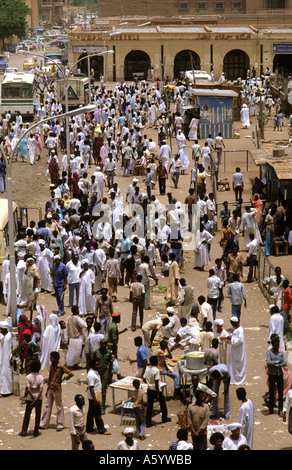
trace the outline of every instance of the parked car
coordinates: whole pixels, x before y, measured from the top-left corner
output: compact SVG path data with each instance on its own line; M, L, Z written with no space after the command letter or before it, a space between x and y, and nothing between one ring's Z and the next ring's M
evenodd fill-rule
M16 43L5 43L4 46L4 50L8 51L12 53L15 53L16 51Z
M0 72L1 74L4 73L8 66L8 63L4 62L6 61L0 60Z
M25 45L26 43L27 48L34 49L36 48L36 44L34 43L30 40L24 40L22 41Z

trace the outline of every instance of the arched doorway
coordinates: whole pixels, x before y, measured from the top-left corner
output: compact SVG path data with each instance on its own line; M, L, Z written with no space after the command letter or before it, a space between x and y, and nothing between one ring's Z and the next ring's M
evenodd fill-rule
M245 79L247 75L247 70L250 69L250 62L249 57L244 51L235 49L237 50L232 50L225 55L223 62L223 71L227 80L236 80L240 77L243 79Z
M132 81L136 75L140 79L147 79L148 71L151 67L151 61L149 55L143 51L139 50L133 50L127 54L124 61L124 73L125 81Z
M273 72L277 72L286 77L292 73L292 55L290 54L277 54L274 56L273 63Z
M182 50L175 56L174 63L174 79L181 78L182 78L185 71L190 70L200 70L200 59L199 55L195 52L190 50Z
M95 80L100 80L100 76L103 75L103 63L104 57L102 56L92 56L94 57L90 57L90 70L93 69L94 71L94 76ZM81 73L84 73L87 77L88 75L88 60L89 59L85 58L84 59L79 61L76 68L80 68ZM82 58L87 56L87 53L84 53L80 55L79 59L83 59Z

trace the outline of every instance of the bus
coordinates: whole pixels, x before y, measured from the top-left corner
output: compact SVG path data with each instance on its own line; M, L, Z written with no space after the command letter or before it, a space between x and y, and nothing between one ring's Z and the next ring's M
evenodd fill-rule
M0 281L2 277L2 266L5 259L7 259L9 252L9 228L8 223L9 219L8 212L8 199L0 199ZM18 226L17 225L18 215L17 208L17 204L13 202L13 206L14 228L14 232L16 235Z
M22 72L8 74L3 80L1 86L1 113L4 114L9 111L10 111L12 117L16 116L18 112L25 118L34 118L34 81L35 79L34 74Z
M13 214L14 236L16 236L19 230L24 231L26 230L32 220L33 220L37 223L38 221L42 219L42 211L41 207L34 206L25 207L19 206L13 201ZM0 199L0 282L2 278L2 269L3 261L8 258L10 244L9 235L9 222L8 203L8 199Z
M65 87L67 81L68 91L68 99L69 109L74 109L81 105L85 107L88 103L89 80L87 76L83 74L74 74L66 79L62 79L57 81L57 101L61 103L64 109L66 104L65 95Z

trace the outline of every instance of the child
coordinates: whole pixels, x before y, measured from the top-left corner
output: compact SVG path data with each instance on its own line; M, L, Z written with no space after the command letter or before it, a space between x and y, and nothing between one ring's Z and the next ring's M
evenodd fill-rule
M26 408L21 431L19 434L21 436L26 436L32 410L35 408L35 418L34 437L39 436L39 427L41 415L42 401L42 395L44 384L44 380L43 376L39 373L41 365L39 360L32 360L31 363L31 373L27 375L26 380L26 394L25 398Z
M145 432L145 414L147 401L145 392L142 388L139 379L133 379L133 385L135 389L132 393L132 397L134 404L134 410L136 425L136 430L138 437L142 440L146 439Z
M222 311L222 302L224 299L223 288L225 284L226 280L226 269L222 264L222 259L218 257L215 261L215 265L216 264L213 268L215 274L221 281L221 283L219 289L219 296L217 309L219 313L220 312Z
M39 359L38 358L38 351L36 343L31 339L32 337L31 331L29 329L25 329L23 333L24 339L21 346L22 355L23 355L25 362L25 371L26 375L30 374L30 365L31 361Z
M213 325L212 322L208 321L207 321L205 325L205 327L203 331L201 331L201 345L200 349L205 352L206 350L212 347L212 341L214 337L213 329Z
M166 254L165 254L161 256L161 270L162 274L164 277L168 277L169 275L169 271L170 263Z

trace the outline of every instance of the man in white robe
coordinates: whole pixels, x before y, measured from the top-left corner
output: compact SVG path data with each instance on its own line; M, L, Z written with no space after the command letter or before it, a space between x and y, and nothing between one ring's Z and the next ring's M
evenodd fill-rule
M50 355L52 351L58 351L60 347L61 335L60 325L59 324L57 315L52 312L49 316L49 324L46 328L42 337L41 344L41 359L40 357L41 365L41 370L46 369L50 369Z
M213 324L213 329L214 337L218 339L219 342L218 347L218 363L221 364L221 363L228 364L227 355L227 344L226 339L228 335L227 331L223 328L224 324L224 320L222 319L215 319L215 320Z
M94 173L95 178L95 182L97 185L97 201L101 201L103 198L104 187L106 186L106 177L99 166L98 167L97 165L96 170Z
M31 165L35 164L36 160L37 152L37 147L38 143L34 136L31 134L29 138L27 139L28 147L30 162Z
M40 249L37 254L36 259L36 265L39 271L41 280L40 288L47 292L52 292L52 287L51 270L53 263L53 252L48 248L46 248L44 240L40 239L39 242Z
M198 123L198 119L193 117L190 123L189 130L189 134L188 136L189 140L196 140L197 138Z
M249 234L254 232L255 238L259 241L257 242L262 243L262 239L255 218L255 214L257 213L257 209L246 207L245 209L246 211L242 216L241 228L244 233L244 235L245 245L247 249L247 246L250 242Z
M12 355L12 336L9 330L9 321L2 321L0 324L0 395L2 396L9 395L13 393L13 387L12 368L10 362Z
M249 109L246 104L243 104L240 112L241 116L241 120L243 128L249 128L250 126L250 116Z
M78 305L79 309L79 313L81 316L85 315L89 313L93 314L95 311L95 298L93 294L93 290L95 281L95 276L93 271L89 267L88 262L85 260L81 263L82 269L79 275L81 282L80 281L79 299L79 303Z
M159 150L159 160L161 160L162 164L163 165L164 165L167 170L168 168L169 160L170 160L172 152L170 147L167 143L166 145L166 141L163 141L161 146Z
M10 313L11 305L11 278L10 280L11 275L10 272L8 272L5 277L5 282L4 287L6 298L6 316L10 316L11 312ZM16 272L15 273L16 291L17 303L18 305L19 299L19 289L18 276Z
M197 236L196 243L196 247L194 255L193 266L194 269L198 268L203 271L205 265L209 265L209 256L208 251L207 244L211 244L213 240L213 237L208 231L204 229L204 226L201 222L200 227L200 231L198 231Z
M26 267L26 262L22 259L20 259L17 264L16 269L17 274L18 278L19 293L19 297L18 304L20 307L26 305L27 301L27 292L26 277L25 273Z
M94 289L95 293L100 291L102 287L105 287L105 282L104 278L105 274L105 269L107 258L105 253L103 249L101 248L97 248L94 252L95 277Z
M183 145L180 149L178 153L179 153L179 158L182 164L181 171L184 172L189 166L189 158L186 145Z
M156 108L153 103L151 105L148 110L148 126L149 128L153 127L154 124L156 119Z
M234 329L232 334L228 336L228 340L230 345L229 352L229 359L228 363L229 367L231 380L230 381L230 385L235 385L239 386L244 385L246 381L247 371L247 367L246 348L245 343L244 332L242 326L241 326L237 317L232 317L230 322Z
M255 408L251 400L246 398L246 391L242 386L236 390L236 393L238 400L243 401L239 411L239 416L238 421L242 426L241 430L241 434L246 438L247 443L251 450L253 446L253 440L254 422L255 418L254 413Z

